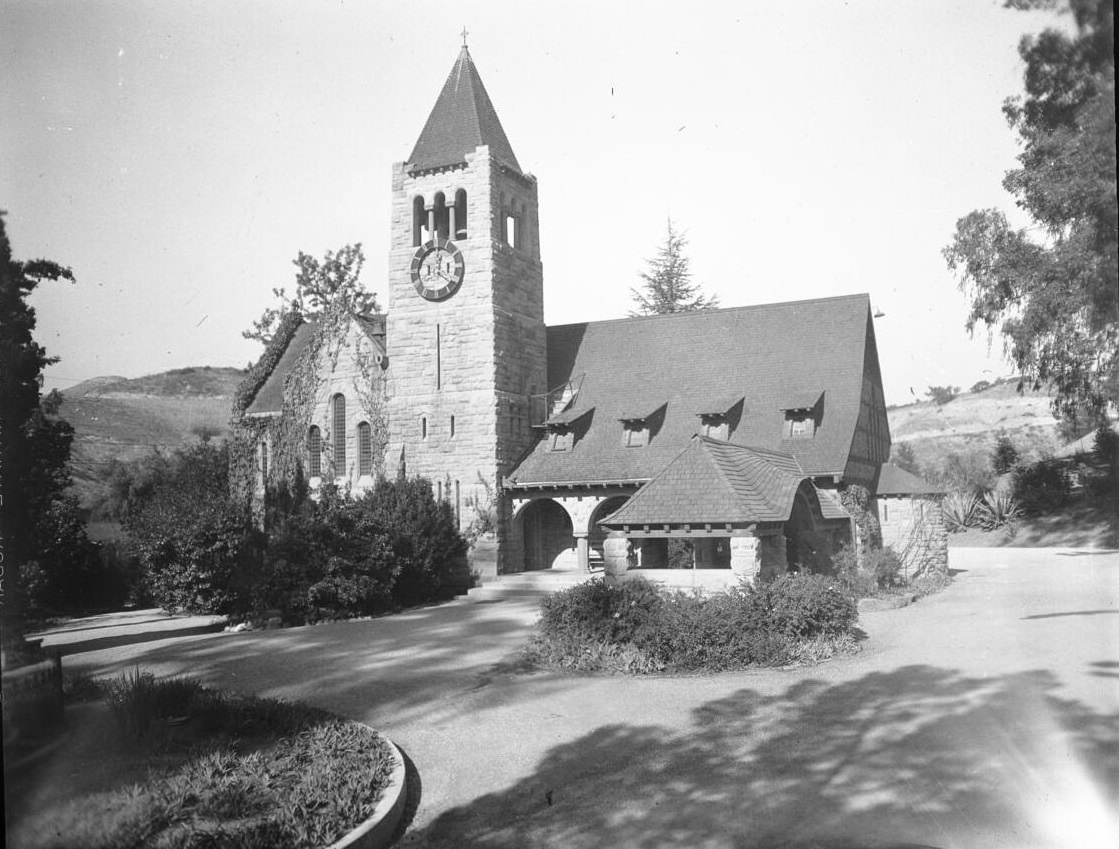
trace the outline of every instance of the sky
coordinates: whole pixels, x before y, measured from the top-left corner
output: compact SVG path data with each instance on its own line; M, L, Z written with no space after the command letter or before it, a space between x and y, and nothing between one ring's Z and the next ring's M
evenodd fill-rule
M272 288L293 285L293 258L361 241L367 260L362 281L386 301L391 165L408 157L467 34L470 51L522 167L538 177L546 322L555 324L623 317L635 307L629 292L664 238L667 220L686 233L693 278L726 307L867 292L871 298L887 402L900 405L921 398L930 385L962 386L1011 374L999 338L965 331L968 303L941 256L958 219L975 208L1002 207L1019 226L1028 224L1000 183L1019 150L1000 105L1022 91L1021 35L1070 22L1048 13L1010 11L986 0L742 2L387 2L0 0L0 202L16 259L49 258L73 268L77 283L44 283L30 300L38 315L37 339L62 360L46 372L48 390L106 374L133 377L185 366L246 366L262 349L240 335L273 300Z

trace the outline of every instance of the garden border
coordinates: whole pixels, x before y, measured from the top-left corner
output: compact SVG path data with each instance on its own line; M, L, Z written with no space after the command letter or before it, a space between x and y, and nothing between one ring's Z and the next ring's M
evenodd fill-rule
M384 794L369 817L340 839L329 845L326 849L383 849L391 844L404 813L407 799L406 784L406 767L402 753L390 739L376 730L372 729L389 747L395 764Z

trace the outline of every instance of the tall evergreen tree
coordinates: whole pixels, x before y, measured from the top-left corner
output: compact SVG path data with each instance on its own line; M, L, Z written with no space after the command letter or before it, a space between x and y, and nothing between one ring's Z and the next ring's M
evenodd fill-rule
M16 645L22 637L22 618L26 597L20 579L29 564L39 559L51 534L46 526L53 505L61 500L71 480L68 464L73 431L70 425L56 416L62 399L57 392L41 397L42 369L56 362L32 336L36 325L35 311L26 301L38 284L47 280L74 280L71 270L48 260L14 261L3 218L0 213L0 488L0 564L3 568L3 581L0 585L0 623L5 647Z
M976 210L958 221L953 241L943 251L949 267L959 275L961 289L970 295L969 332L980 324L1003 334L1006 353L1029 383L1050 388L1055 413L1072 420L1086 409L1097 417L1119 400L1119 217L1116 198L1115 86L1113 6L1112 0L1070 0L1061 10L1072 13L1077 27L1074 36L1052 29L1022 39L1018 50L1025 63L1025 98L1008 98L1002 110L1021 143L1020 166L1008 172L1002 184L1037 226L1013 230L1002 210ZM1008 0L1007 6L1022 9L1058 9L1058 0Z
M644 282L640 287L631 289L631 294L639 309L630 314L635 316L695 311L717 308L719 298L702 295L700 284L692 282L688 258L684 252L687 242L685 234L675 229L672 220L668 219L666 237L656 256L648 261L648 270L639 275Z

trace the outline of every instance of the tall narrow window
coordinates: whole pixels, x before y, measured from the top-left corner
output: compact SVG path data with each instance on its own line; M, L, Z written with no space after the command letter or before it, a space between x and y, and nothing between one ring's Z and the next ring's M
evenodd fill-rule
M359 475L372 475L372 450L371 427L368 422L360 422L357 429L358 437L358 451Z
M418 247L425 241L427 220L427 215L423 196L416 196L413 200L413 235L412 239L414 247Z
M455 435L456 424L455 421L455 416L451 414L450 419L450 436L452 439Z
M467 208L467 192L463 189L458 189L455 194L455 233L452 238L457 240L468 238Z
M346 466L346 403L343 394L334 395L333 404L332 442L335 476L341 476L345 474Z
M428 431L427 424L427 418L422 416L421 421L421 438L426 440Z
M316 426L312 426L309 430L308 437L309 463L309 477L321 477L321 467L322 445L320 428Z
M268 462L269 458L268 453L268 443L266 439L262 439L259 448L259 462L262 479L267 483L268 469Z

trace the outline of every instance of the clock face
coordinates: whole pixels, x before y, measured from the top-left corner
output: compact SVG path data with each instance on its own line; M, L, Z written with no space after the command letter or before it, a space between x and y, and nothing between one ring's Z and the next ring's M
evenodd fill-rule
M437 238L427 242L416 251L411 264L411 279L418 293L426 299L436 301L451 297L461 286L464 276L464 260L460 250L449 240Z

